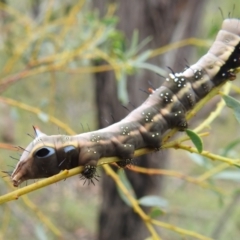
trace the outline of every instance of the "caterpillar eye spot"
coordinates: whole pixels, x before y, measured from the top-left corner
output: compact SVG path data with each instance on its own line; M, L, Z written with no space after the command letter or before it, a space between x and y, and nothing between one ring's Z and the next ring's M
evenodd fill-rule
M48 147L44 147L38 150L37 151L35 154L36 157L39 158L45 158L50 156L55 153L55 150L52 148Z

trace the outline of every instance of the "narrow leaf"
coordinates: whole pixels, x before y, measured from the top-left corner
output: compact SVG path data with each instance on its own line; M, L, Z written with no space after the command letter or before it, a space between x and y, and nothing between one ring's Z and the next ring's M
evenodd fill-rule
M167 77L167 74L165 70L164 69L152 64L148 63L139 63L133 62L133 66L139 68L146 69L154 72L160 75L165 77L166 75Z
M238 171L224 171L222 172L221 172L213 176L214 179L229 180L233 181L240 182L240 172Z
M159 208L155 207L153 208L152 208L150 213L149 214L150 217L152 218L156 218L164 214L165 214L165 212Z
M118 175L121 181L133 197L136 198L136 196L133 188L126 175L125 171L123 169L119 169L118 171ZM128 206L132 207L132 205L128 198L126 196L118 186L117 188L118 192L121 198Z
M120 77L117 82L118 86L117 90L118 98L124 105L128 103L129 101L127 89L127 79L126 74L122 69L120 76Z
M227 106L233 110L236 118L239 123L240 123L240 102L233 98L229 96L225 95L223 95L223 98Z
M165 208L169 205L168 204L167 200L158 196L155 196L151 195L149 196L145 196L139 199L138 201L140 205L150 207L156 207Z
M198 135L194 132L188 129L186 130L185 130L187 134L197 149L199 153L201 153L203 149L203 144L202 139L198 136L200 135Z
M45 231L43 227L40 225L36 225L34 231L35 229L34 233L35 231L36 239L41 240L47 240L47 236Z
M134 48L130 48L130 51L128 51L126 57L129 58L133 57L136 54L145 46L152 40L152 36L151 38L150 36L146 38L141 42L140 42L138 46L136 42L135 46L136 45ZM136 37L138 38L136 39L137 41L139 37L138 37L138 33Z
M136 30L134 30L133 35L131 40L131 44L129 49L127 53L127 57L130 57L128 58L132 57L136 52L137 54L137 47L139 36L138 31Z
M42 112L41 111L38 115L38 118L44 122L48 122L49 120L49 116L46 114Z
M240 166L238 164L234 164L232 165L238 168L240 168Z
M144 62L148 59L151 54L151 50L146 50L148 51L145 51L138 56L135 60L134 62L139 63L137 64Z
M207 169L211 169L213 166L211 162L208 162L210 161L206 158L200 155L193 153L188 153L188 155L192 161L200 166L201 166Z
M228 144L223 150L223 154L221 155L225 156L229 156L229 153L238 145L240 145L240 139L236 139L238 140L235 140Z

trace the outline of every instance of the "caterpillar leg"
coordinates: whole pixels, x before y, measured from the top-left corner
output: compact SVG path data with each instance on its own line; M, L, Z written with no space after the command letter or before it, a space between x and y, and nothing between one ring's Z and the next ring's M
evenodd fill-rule
M84 166L84 169L81 174L80 179L83 179L84 181L84 185L87 181L89 185L91 182L94 186L94 180L98 180L99 177L96 170L97 168L97 163L100 156L98 152L99 152L97 148L95 150L91 148L82 148L80 153L78 162L79 166Z
M131 165L134 156L135 146L129 142L130 143L121 143L116 139L112 141L116 150L117 155L121 160L115 163L121 168L125 168L127 165Z
M182 118L177 124L176 127L177 127L179 131L185 131L188 127L188 123L185 118L186 117Z
M91 161L91 162L85 165L84 168L84 169L81 174L80 179L84 180L84 185L87 181L89 185L91 182L94 186L95 185L94 180L98 181L100 180L98 180L100 176L97 173L97 168L96 161Z
M141 126L140 129L139 129L144 142L145 142L145 145L150 148L155 148L153 149L159 150L161 146L162 135L161 133L164 126L161 122L154 122L154 123L148 126Z
M169 112L166 114L164 114L164 117L168 123L170 128L178 128L179 131L183 131L187 129L188 127L188 123L185 117L185 112L182 110L178 110L170 112Z
M133 159L123 159L125 160L121 160L115 163L119 166L118 167L122 168L126 168L128 166L133 164Z

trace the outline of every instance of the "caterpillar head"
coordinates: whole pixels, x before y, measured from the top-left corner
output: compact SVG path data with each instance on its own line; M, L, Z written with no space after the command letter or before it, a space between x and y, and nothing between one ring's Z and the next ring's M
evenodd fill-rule
M56 135L48 136L35 129L36 137L27 147L24 151L20 158L20 159L11 176L12 181L14 186L17 187L24 181L30 179L35 179L49 177L54 175L58 173L64 169L69 169L77 166L79 153L78 147L76 143L74 142L70 136Z

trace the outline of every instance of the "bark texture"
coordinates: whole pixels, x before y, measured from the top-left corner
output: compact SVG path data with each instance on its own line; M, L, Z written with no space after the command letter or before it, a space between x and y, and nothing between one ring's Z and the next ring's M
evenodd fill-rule
M184 38L195 36L205 1L193 0L123 0L117 1L118 5L117 15L119 18L118 28L124 32L129 40L131 39L134 28L139 30L140 41L149 36L153 36L153 40L147 45L145 49L153 49ZM101 179L102 185L102 205L100 210L99 223L99 240L129 240L144 239L149 235L143 222L119 197L115 184L108 176L104 175ZM120 120L128 114L127 110L122 107L117 98L117 85L113 72L96 73L96 101L98 112L99 127L101 128ZM138 89L148 89L152 85L156 87L160 86L162 79L154 73L149 71L141 71L135 75L128 77L128 90L131 104L127 107L131 110L133 109L132 104L136 107L140 105L148 96ZM127 171L127 174L134 188L138 198L151 194L160 194L163 188L161 177L138 174ZM162 56L149 60L152 64L163 67L169 66L176 71L184 69L182 54L183 50L187 59L190 53L189 48L185 48L174 51L174 54L168 53L163 60ZM164 168L167 161L166 151L143 156L137 160L137 164L146 167ZM94 7L98 8L101 14L105 13L107 5L110 1L104 0L94 1ZM107 119L109 123L105 121Z

